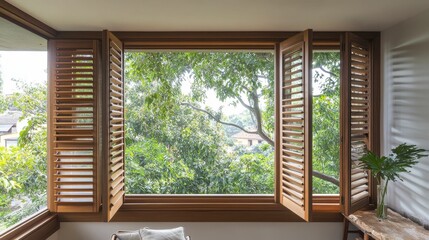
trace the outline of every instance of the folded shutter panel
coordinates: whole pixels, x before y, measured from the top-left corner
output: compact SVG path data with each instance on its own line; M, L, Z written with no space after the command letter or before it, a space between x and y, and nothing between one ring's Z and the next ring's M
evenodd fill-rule
M280 136L281 141L280 154L280 179L281 193L280 200L283 205L307 221L310 221L312 186L311 175L312 170L311 161L311 143L312 139L311 126L311 113L312 99L311 95L312 37L312 31L309 30L290 38L280 44L280 74L281 98L280 109L281 113Z
M106 68L105 90L106 114L104 114L107 125L107 136L105 144L106 148L107 164L106 176L107 190L105 200L107 208L107 221L110 221L115 214L122 205L124 197L124 150L125 146L124 125L124 73L123 68L124 58L123 45L121 41L110 32L104 30L103 35L104 63Z
M100 196L98 166L99 151L98 140L98 119L97 108L98 100L97 95L99 63L99 42L90 40L49 40L49 66L50 70L49 95L49 159L49 209L53 212L98 212L100 205Z
M343 145L342 174L343 179L342 196L344 200L343 212L348 215L361 208L366 206L370 203L371 191L371 179L370 174L359 166L360 162L359 159L364 155L367 150L371 150L371 141L370 137L371 127L371 94L372 74L371 65L371 46L370 42L360 37L350 33L346 33L343 44L344 46L342 60L343 60L342 71L343 100L342 105L344 129Z

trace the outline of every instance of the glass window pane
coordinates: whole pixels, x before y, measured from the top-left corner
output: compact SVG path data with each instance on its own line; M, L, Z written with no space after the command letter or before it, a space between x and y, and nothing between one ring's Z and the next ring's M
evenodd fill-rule
M340 148L340 134L339 130L340 116L340 55L339 51L315 51L313 55L313 148L313 194L339 194L339 170Z
M126 53L126 84L125 88L126 136L126 187L127 193L138 194L274 194L274 53L270 51L210 51L162 51L130 52Z
M47 204L46 192L47 188L47 173L46 169L47 147L46 105L47 95L47 55L46 40L5 20L0 18L0 67L0 232L41 210L46 208Z

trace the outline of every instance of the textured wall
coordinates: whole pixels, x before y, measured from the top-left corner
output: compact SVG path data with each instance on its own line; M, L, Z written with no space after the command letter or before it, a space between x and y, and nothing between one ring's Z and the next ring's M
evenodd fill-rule
M78 239L99 240L108 240L112 233L118 230L138 229L147 226L153 228L169 228L179 226L184 226L186 234L191 236L193 240L287 240L306 239L329 240L340 240L342 232L342 223L138 223L134 222L132 223L61 223L61 227L57 234L58 240L74 240Z
M382 32L384 67L383 116L383 143L384 153L388 154L391 148L405 142L418 145L429 150L429 23L429 11L426 12L390 28ZM404 182L399 181L389 186L388 193L388 205L400 212L429 227L429 159L425 158L408 173L402 175Z

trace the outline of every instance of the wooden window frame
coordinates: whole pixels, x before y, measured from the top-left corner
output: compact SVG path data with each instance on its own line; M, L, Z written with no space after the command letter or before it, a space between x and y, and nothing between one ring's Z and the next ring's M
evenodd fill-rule
M278 182L276 176L276 193L272 195L192 195L126 195L124 204L112 221L302 221L278 202ZM253 50L274 50L275 56L275 68L278 69L278 50L280 41L296 33L262 33L256 34L259 38L255 40L255 33L243 33L242 38L235 38L233 34L223 33L215 37L209 33L156 33L116 32L117 36L124 41L125 50L137 50L194 49ZM312 221L341 221L340 195L319 195L315 194L312 206L314 207ZM316 33L315 38L314 49L340 49L340 37L342 33ZM278 155L275 159L276 166L275 171L278 175ZM276 84L279 79L276 75ZM278 114L276 110L276 120Z
M125 196L125 202L113 219L113 221L251 221L285 221L298 222L303 220L279 204L278 194L273 196L199 196L189 199L189 196L172 198L168 196L154 196L142 198L141 196ZM187 49L191 46L195 49L274 49L278 56L278 43L294 35L298 32L113 32L124 44L126 49L134 48L159 49ZM3 1L0 4L0 16L47 39L83 39L102 40L102 32L57 31L8 3ZM59 227L58 221L104 221L101 212L95 213L62 213L55 215L45 210L41 216L34 216L4 233L0 237L13 233L23 232L36 225L43 229L47 229L53 234ZM341 221L342 217L335 205L339 200L339 196L323 196L313 195L313 221ZM375 83L375 94L379 93L380 77L380 32L359 32L360 36L372 41L373 49L373 79ZM318 44L331 45L338 41L345 32L314 32L315 50ZM379 129L380 119L379 113L380 105L375 98L373 106L375 129ZM379 136L374 133L374 141L375 151L379 152ZM49 225L45 218L55 219L56 224ZM276 59L275 69L280 66ZM278 110L275 117L278 118ZM275 188L279 187L277 182Z
M29 216L24 220L9 228L0 235L0 239L4 240L21 239L46 239L58 230L60 229L60 222L57 214L49 212L46 205L46 208ZM0 17L5 19L47 40L51 38L55 38L58 32L52 28L5 1L0 1Z
M294 217L292 213L276 201L276 192L272 195L251 195L247 194L239 195L201 195L197 194L183 195L140 195L126 194L124 204L112 221L169 221L173 220L178 221L259 221L263 220L276 221L300 221L300 217ZM130 50L164 50L168 49L181 50L266 50L273 51L275 62L274 68L277 64L277 50L278 46L277 42L262 40L236 39L224 39L220 40L212 38L196 41L198 33L191 34L183 37L182 33L175 36L182 36L181 40L157 39L152 39L148 38L135 40L124 41L125 51ZM275 157L276 166L274 170L277 175L277 157ZM286 217L282 216L277 213L283 213ZM136 212L140 214L129 214ZM274 191L277 192L277 186Z
M25 220L15 225L8 229L0 235L0 239L4 240L21 239L45 239L57 231L60 227L60 223L56 214L50 213L47 208L30 216Z

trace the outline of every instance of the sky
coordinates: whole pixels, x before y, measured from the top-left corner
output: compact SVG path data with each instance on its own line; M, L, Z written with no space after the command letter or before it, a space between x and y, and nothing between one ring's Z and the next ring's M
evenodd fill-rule
M11 79L16 79L22 81L30 83L43 83L47 81L47 52L39 51L32 52L22 51L0 51L0 66L1 78L3 81L3 88L2 90L3 94L10 94L19 91L16 86L15 82Z

